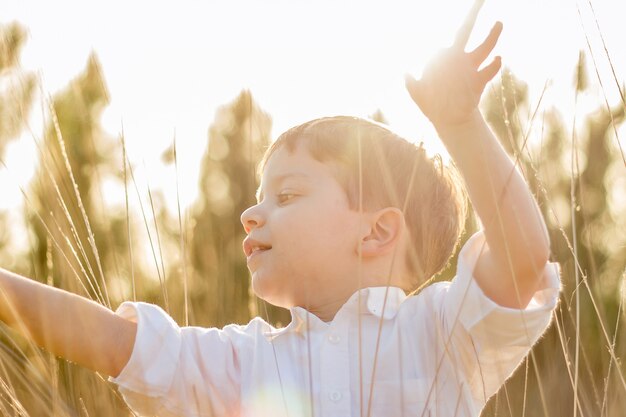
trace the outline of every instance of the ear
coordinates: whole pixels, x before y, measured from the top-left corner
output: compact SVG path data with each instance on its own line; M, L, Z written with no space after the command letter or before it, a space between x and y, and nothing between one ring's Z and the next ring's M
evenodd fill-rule
M363 257L374 257L386 254L392 252L398 243L405 227L404 215L400 209L393 207L388 207L372 213L370 220L370 227L367 235L363 236L361 240L361 251Z

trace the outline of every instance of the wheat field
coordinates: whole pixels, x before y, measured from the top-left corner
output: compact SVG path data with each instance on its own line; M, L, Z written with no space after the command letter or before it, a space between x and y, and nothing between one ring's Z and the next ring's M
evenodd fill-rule
M258 179L257 164L272 139L272 118L255 100L253 91L244 90L230 102L223 104L209 123L204 153L199 156L198 195L190 205L180 203L179 147L175 134L161 161L169 170L177 195L168 194L151 184L140 163L130 158L123 129L113 134L104 130L100 119L110 100L105 71L94 52L81 72L63 90L43 93L39 76L19 71L20 48L27 43L27 30L17 22L1 25L0 169L8 170L6 147L20 135L31 140L36 151L34 172L29 183L19 189L23 196L18 210L0 208L0 266L42 282L80 294L113 309L125 300L142 300L160 305L181 325L220 327L230 323L245 323L257 315L278 326L288 324L289 314L254 297L240 243L245 235L238 216L254 202ZM626 411L626 339L623 307L626 275L626 157L623 123L626 116L624 76L613 64L613 58L622 51L607 48L599 20L592 18L582 31L589 38L569 76L575 80L570 91L572 113L543 102L551 94L550 85L530 86L506 68L483 96L481 107L491 126L527 180L540 205L550 233L553 260L561 264L563 291L552 325L523 364L484 409L483 417L528 416L581 416L619 417ZM50 355L12 329L0 325L0 414L4 416L133 416L107 378ZM32 131L27 116L33 111L43 114L44 131ZM471 215L467 219L464 240L479 226ZM592 2L579 2L582 13L595 16ZM437 280L453 278L455 258ZM385 108L368 116L385 123ZM528 93L531 87L543 91L536 99ZM17 185L0 183L0 189ZM109 193L121 195L112 202ZM608 76L598 70L608 66Z

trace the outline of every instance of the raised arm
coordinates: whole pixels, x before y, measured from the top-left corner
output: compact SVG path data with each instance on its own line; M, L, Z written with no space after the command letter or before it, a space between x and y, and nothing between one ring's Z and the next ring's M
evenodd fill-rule
M54 354L93 370L112 376L117 376L128 361L133 348L137 325L120 317L104 306L82 297L20 276L0 268L0 319L26 336L31 338L40 346Z
M447 49L428 66L420 80L407 77L407 88L412 98L426 116L430 119L464 179L471 202L482 222L487 243L480 256L474 274L477 282L485 294L500 305L517 308L525 307L537 289L543 268L549 257L549 240L546 228L539 209L524 179L489 128L478 108L480 97L486 85L499 71L501 64L499 56L486 66L480 68L495 46L502 29L502 23L496 23L483 43L467 54L464 49L483 1L478 0L459 32L453 46Z

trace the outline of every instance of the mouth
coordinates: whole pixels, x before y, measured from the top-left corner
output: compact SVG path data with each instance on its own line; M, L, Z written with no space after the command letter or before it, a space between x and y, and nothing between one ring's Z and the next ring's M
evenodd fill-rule
M253 256L260 253L270 250L272 246L256 240L246 237L243 242L243 250L245 255L249 260Z

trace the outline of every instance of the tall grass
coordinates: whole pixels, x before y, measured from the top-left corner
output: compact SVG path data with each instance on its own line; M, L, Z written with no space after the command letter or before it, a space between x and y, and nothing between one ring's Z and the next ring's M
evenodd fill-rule
M113 168L122 173L125 207L94 208L93 199L98 183L83 172L88 165L94 174L105 168L93 161L101 156L93 149L87 157L79 152L86 137L98 144L97 118L84 125L78 138L68 113L101 108L99 102L85 103L86 96L62 96L45 101L50 128L40 137L32 135L39 148L39 173L30 188L22 190L29 230L16 231L32 235L31 247L16 267L19 273L82 294L113 308L126 298L160 303L182 325L220 326L231 321L244 322L259 312L270 322L285 325L289 317L251 295L239 246L243 233L238 220L241 209L252 203L257 160L269 138L269 118L254 103L246 91L217 115L204 159L201 195L193 206L183 208L176 193L177 213L169 213L161 195L138 181L126 149L123 130L116 151L122 161ZM550 228L554 258L562 265L564 289L552 326L515 374L487 406L482 416L590 416L615 417L624 415L626 396L623 295L626 261L625 208L610 206L609 195L617 192L626 171L623 145L619 135L626 105L620 80L611 61L611 54L603 40L600 52L587 40L588 54L603 96L598 114L568 117L543 106L542 98L550 93L547 82L537 103L529 104L522 83L506 72L485 99L485 112L535 192ZM0 414L8 416L132 416L113 386L100 376L49 355L15 332L0 325ZM601 79L597 61L600 57L611 63L612 79ZM220 180L232 196L220 199L207 193ZM94 87L93 72L78 84L84 91ZM610 105L608 88L617 88L621 102ZM172 160L178 188L178 159L175 139ZM439 279L452 277L454 263ZM4 247L0 257L7 259L12 247ZM577 85L572 99L576 101L583 88ZM247 155L228 158L241 150L243 145ZM596 18L594 30L601 36L601 26ZM594 12L590 1L584 10ZM150 256L142 256L146 244ZM586 35L592 30L583 26Z

